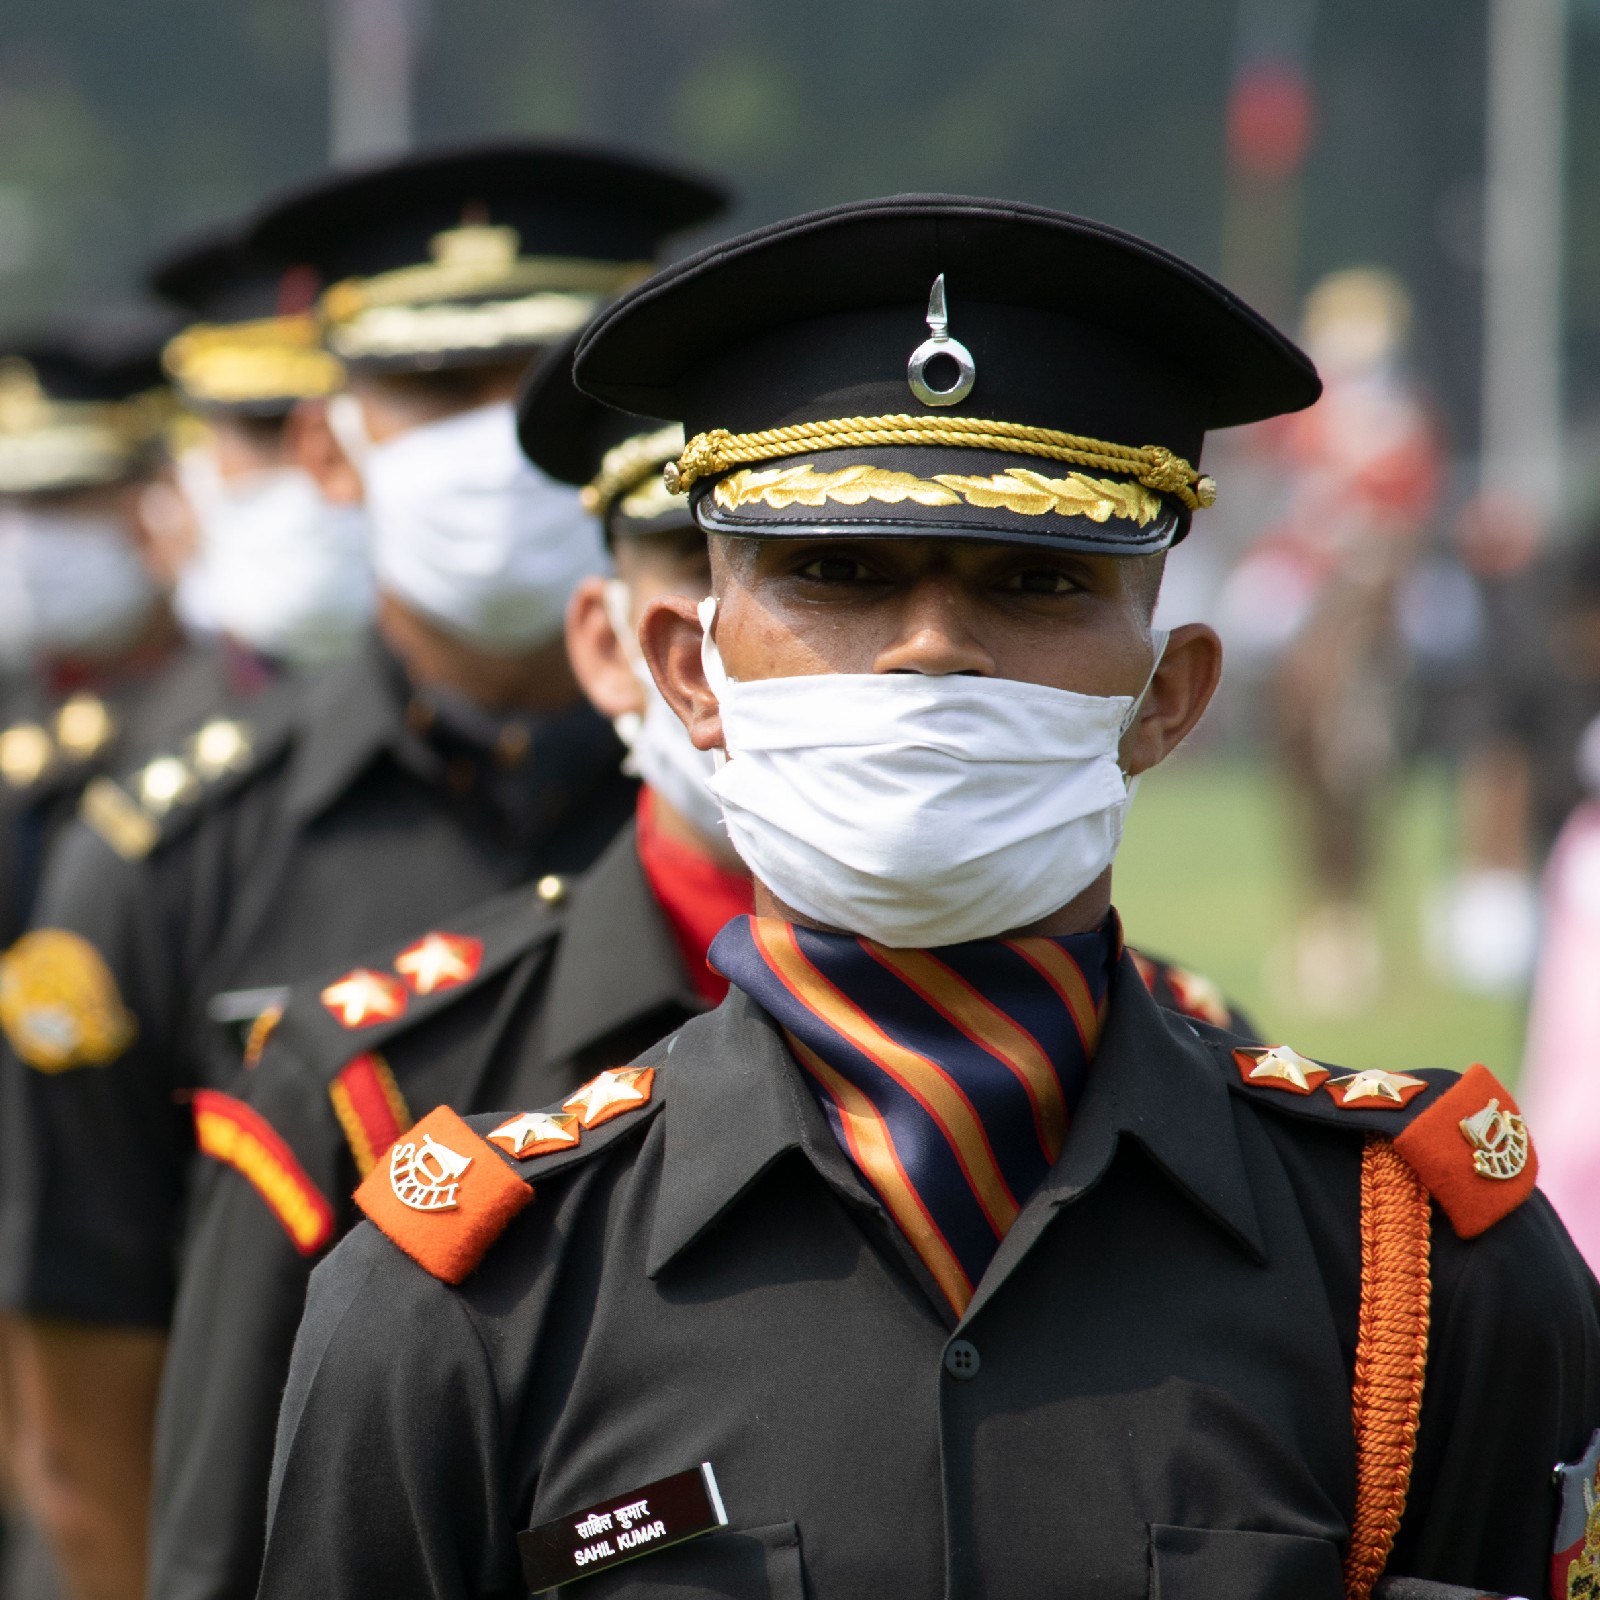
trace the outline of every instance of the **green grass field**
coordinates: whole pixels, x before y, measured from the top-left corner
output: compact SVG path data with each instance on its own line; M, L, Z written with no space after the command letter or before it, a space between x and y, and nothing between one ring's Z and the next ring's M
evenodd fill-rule
M1293 927L1305 888L1295 860L1286 798L1267 766L1238 758L1180 757L1146 778L1131 811L1115 875L1115 897L1130 942L1205 972L1253 1015L1272 1043L1288 1043L1306 1054L1355 1067L1464 1067L1478 1059L1505 1078L1517 1075L1525 1011L1521 1002L1462 994L1434 976L1422 958L1421 907L1424 893L1449 872L1454 797L1447 773L1427 770L1399 784L1382 811L1380 875L1373 899L1385 941L1385 983L1374 1005L1360 1017L1334 1020L1305 1014L1272 978L1273 953Z

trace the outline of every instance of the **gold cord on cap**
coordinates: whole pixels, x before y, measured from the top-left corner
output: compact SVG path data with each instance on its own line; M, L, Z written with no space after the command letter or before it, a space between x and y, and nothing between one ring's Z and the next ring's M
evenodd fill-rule
M684 494L700 478L751 463L794 456L810 451L853 447L917 445L982 449L1038 457L1092 470L1127 474L1147 488L1174 496L1192 511L1215 503L1215 480L1199 474L1188 462L1163 446L1130 447L1049 429L986 419L951 417L935 419L903 414L818 421L738 435L719 429L697 435L663 472L668 490Z
M682 425L671 424L651 433L636 435L624 440L606 452L596 476L581 492L582 505L592 514L603 517L614 502L634 489L678 455L685 448Z

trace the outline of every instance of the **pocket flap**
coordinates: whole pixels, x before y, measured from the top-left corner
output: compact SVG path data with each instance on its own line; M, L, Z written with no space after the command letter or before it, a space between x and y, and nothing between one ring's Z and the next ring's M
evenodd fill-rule
M1291 1600L1342 1600L1344 1585L1339 1553L1331 1541L1298 1535L1151 1525L1151 1600Z

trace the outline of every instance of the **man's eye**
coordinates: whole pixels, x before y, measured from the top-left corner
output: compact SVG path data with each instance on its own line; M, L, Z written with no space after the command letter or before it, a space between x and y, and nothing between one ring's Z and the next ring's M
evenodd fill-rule
M1044 569L1034 569L1015 574L1007 585L1029 595L1053 595L1071 592L1076 587L1066 573Z
M835 555L820 557L808 563L800 569L802 576L828 583L840 583L859 582L870 575L864 563L852 557Z

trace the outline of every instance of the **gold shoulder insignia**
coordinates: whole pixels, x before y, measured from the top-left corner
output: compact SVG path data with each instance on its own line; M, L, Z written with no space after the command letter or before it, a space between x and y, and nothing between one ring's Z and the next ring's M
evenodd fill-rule
M123 1054L136 1038L137 1021L123 1003L112 972L94 946L79 935L63 929L42 929L24 935L0 959L0 1025L21 1060L41 1072L56 1073L72 1068L108 1064Z
M624 1067L604 1070L562 1102L562 1110L575 1116L582 1130L592 1130L615 1117L647 1104L651 1098L655 1068L647 1067Z
M82 819L118 854L130 862L142 859L153 850L160 837L159 821L113 779L99 775L86 786L78 808Z
M197 777L204 781L213 781L228 774L242 770L249 765L254 750L254 735L251 726L243 721L217 717L205 723L187 742L186 749L189 765Z
M248 763L250 748L249 730L242 724L220 721L205 724L187 743L187 755L162 754L151 759L121 783L101 775L87 785L78 809L88 824L123 858L136 861L150 854L160 840L163 823L182 806L200 796L202 780L211 780Z
M101 698L89 693L79 693L71 697L60 706L55 717L55 737L61 749L74 761L88 761L101 752L114 736L116 729L110 710Z
M1329 1070L1285 1045L1266 1047L1242 1047L1232 1050L1233 1060L1245 1084L1302 1095L1311 1095L1330 1075Z
M149 761L132 776L131 783L141 805L152 817L161 818L196 795L199 785L193 768L183 758L172 755L161 755Z
M27 788L34 784L54 762L56 755L55 745L46 729L38 724L29 722L15 725L0 732L0 777L8 787L15 789Z

